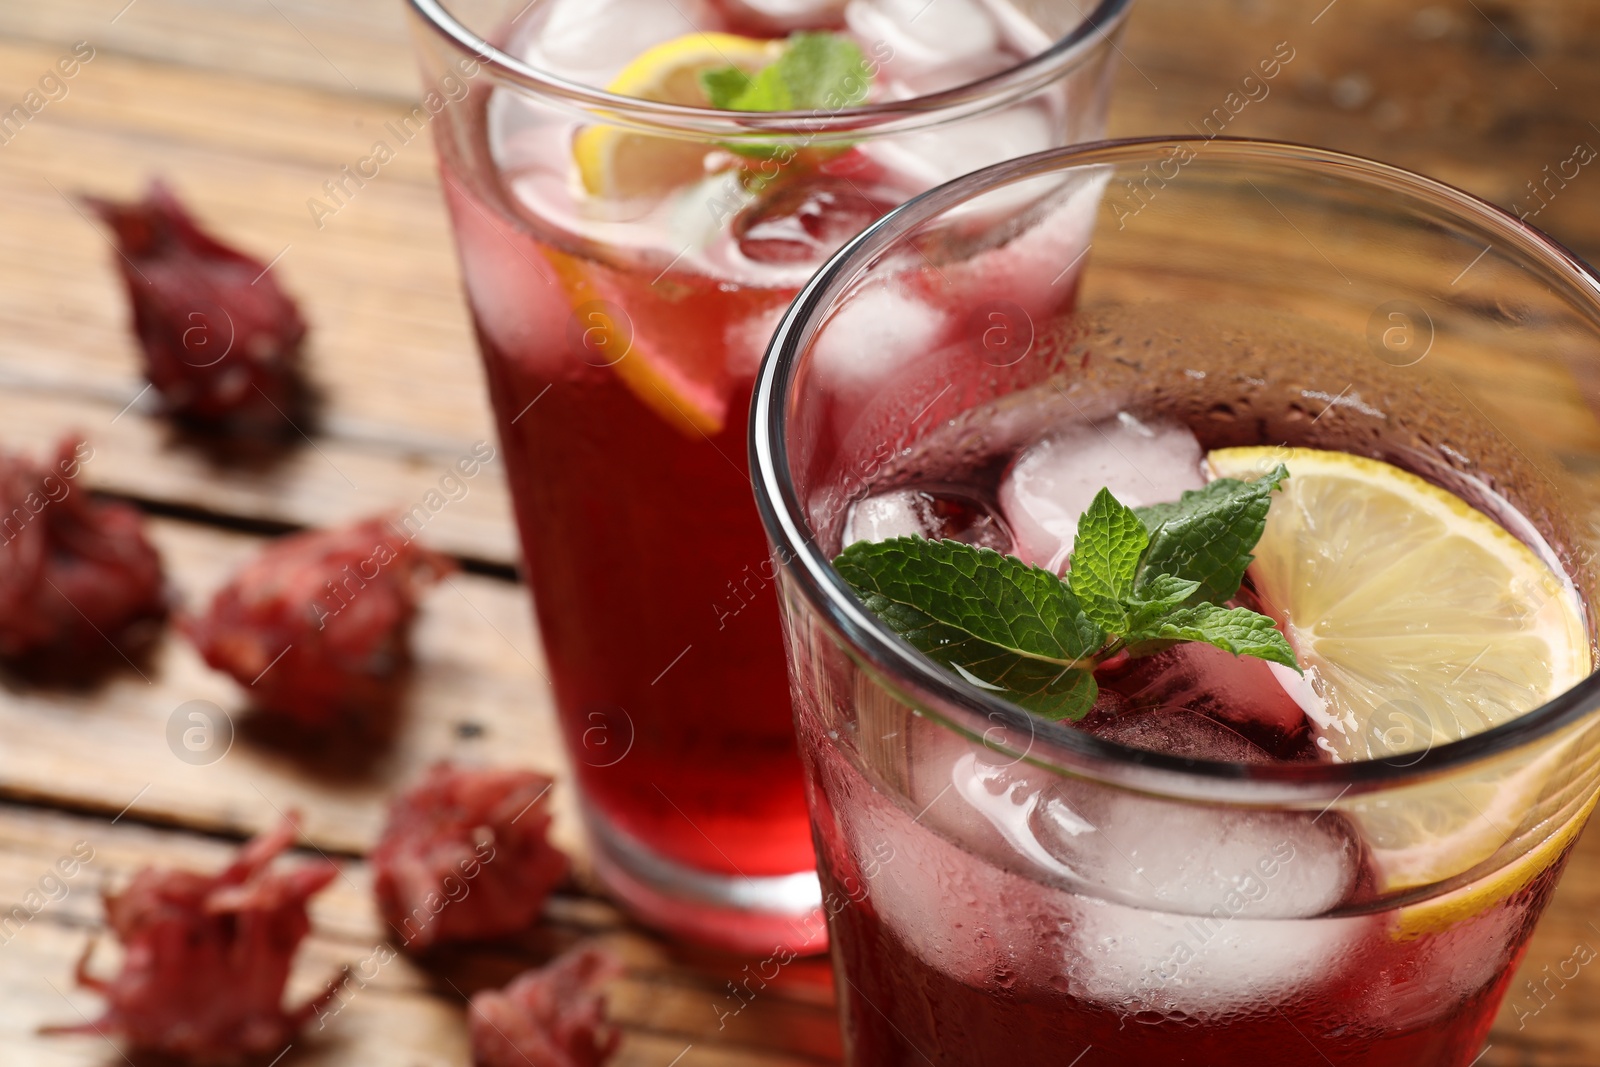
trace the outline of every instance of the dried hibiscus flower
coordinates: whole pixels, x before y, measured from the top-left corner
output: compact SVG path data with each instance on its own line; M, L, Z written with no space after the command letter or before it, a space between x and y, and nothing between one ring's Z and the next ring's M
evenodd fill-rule
M143 200L125 204L92 197L85 200L113 229L119 254L115 261L131 299L134 326L144 354L146 375L159 394L168 413L206 429L276 437L295 432L295 423L304 415L307 393L300 367L300 346L307 329L294 302L281 290L266 263L227 246L202 230L162 182L154 182Z
M449 560L402 537L382 518L344 527L303 533L276 540L244 567L214 597L204 615L184 620L184 629L208 663L246 685L257 708L289 717L304 727L325 727L343 711L357 712L382 704L407 657L406 637L421 590L453 569Z
M567 876L567 857L548 842L550 779L534 772L509 769L467 769L440 762L432 768L422 782L393 800L385 829L371 857L379 912L406 946L420 951L445 941L479 939L524 930L539 913L548 894Z
M306 902L338 873L330 862L272 871L272 861L292 843L297 830L292 818L245 845L231 865L215 876L184 870L144 868L124 890L105 897L108 926L126 949L120 973L110 980L87 973L92 941L78 963L76 981L104 996L109 1005L98 1021L44 1028L53 1033L99 1032L124 1038L136 1048L203 1062L229 1062L248 1055L280 1053L301 1027L337 993L337 982L311 1002L285 1012L281 1002L296 948L310 930Z
M145 537L141 514L129 505L95 500L75 481L94 449L69 437L59 444L54 461L46 466L23 456L0 454L0 657L63 658L81 663L85 655L96 656L138 624L163 616L167 607L160 557Z
M624 973L622 962L611 950L594 945L576 947L545 966L522 974L503 989L480 992L471 999L469 1023L474 1067L600 1067L615 1051L621 1035L605 1021L603 986Z

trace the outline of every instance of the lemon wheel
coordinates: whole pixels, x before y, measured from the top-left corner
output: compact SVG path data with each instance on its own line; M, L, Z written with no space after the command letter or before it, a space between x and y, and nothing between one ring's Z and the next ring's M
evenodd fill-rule
M572 146L580 186L590 196L625 199L659 196L700 179L705 174L704 160L711 148L706 143L655 135L614 125L590 125L577 132ZM766 41L722 33L693 33L659 44L638 55L606 88L608 92L644 100L700 107L711 106L698 80L701 72L730 65L752 73L774 61L782 49L782 41Z
M675 326L655 321L611 294L600 273L580 257L557 252L549 258L584 330L593 331L618 355L606 365L649 410L688 437L715 437L726 425L730 397L721 349L695 344ZM577 182L589 197L621 200L662 197L705 178L706 158L712 147L705 142L658 136L617 125L584 126L574 137L572 148ZM733 66L753 73L778 58L784 44L721 33L692 33L655 46L638 55L607 87L608 92L639 99L701 107L711 106L698 79L708 69ZM617 323L614 308L619 304L632 321Z
M551 248L546 256L583 329L596 338L597 364L613 374L654 414L689 438L714 437L724 429L730 404L730 387L722 366L723 355L718 348L688 344L669 324L641 318L636 307L632 313L623 305L621 297L603 284L604 273L586 259Z
M1305 449L1245 448L1213 451L1206 462L1217 476L1250 478L1282 461L1291 475L1274 499L1251 572L1256 588L1283 623L1303 665L1308 668L1320 707L1309 708L1321 745L1338 760L1389 759L1478 733L1523 714L1574 685L1591 671L1588 635L1572 588L1524 544L1458 497L1390 464L1344 453Z
M1281 622L1307 674L1296 695L1314 725L1319 745L1338 761L1379 760L1406 766L1429 748L1484 731L1529 712L1588 676L1592 665L1584 617L1571 585L1522 542L1460 498L1393 465L1344 453L1288 448L1235 448L1209 453L1207 465L1216 476L1252 479L1283 462L1291 475L1274 499L1249 574L1267 609ZM1571 843L1595 802L1596 774L1589 746L1570 736L1484 764L1481 769L1345 802L1339 807L1358 823L1384 892L1432 885L1468 872L1505 847L1525 849L1515 860L1458 890L1400 910L1398 934L1411 937L1479 912L1524 887Z

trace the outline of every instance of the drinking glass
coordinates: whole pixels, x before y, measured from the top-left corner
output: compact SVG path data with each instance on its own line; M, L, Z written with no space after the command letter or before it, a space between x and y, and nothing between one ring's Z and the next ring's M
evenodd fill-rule
M1396 755L1366 762L1230 760L1201 735L1135 747L1030 715L925 659L864 607L830 564L867 500L919 492L925 533L1006 544L995 489L1017 449L1051 426L1180 423L1208 448L1288 445L1350 452L1395 464L1458 494L1569 576L1588 634L1594 634L1593 492L1600 442L1600 280L1573 254L1494 206L1447 186L1373 161L1287 144L1186 138L1098 143L1003 163L945 185L890 213L830 259L782 319L757 382L750 438L757 496L778 569L799 732L851 1066L1043 1067L1186 1063L1467 1067L1474 1060L1597 793L1599 682L1592 676L1528 713L1464 739L1394 738ZM1201 674L1156 680L1224 718L1266 694L1213 689ZM1374 712L1371 730L1418 731L1420 723L1400 698ZM919 329L877 330L886 307Z
M776 318L816 265L842 241L893 204L979 164L1101 135L1114 52L1128 0L946 0L925 15L892 0L799 4L724 0L514 0L510 3L411 0L425 78L432 92L417 113L432 131L496 418L547 663L598 875L643 920L677 934L744 951L820 949L825 939L766 545L750 501L744 446L751 382ZM927 87L921 95L804 112L735 112L618 95L594 87L655 40L700 29L762 36L847 18L884 85ZM930 62L942 47L962 52L960 62ZM742 152L744 168L707 166Z

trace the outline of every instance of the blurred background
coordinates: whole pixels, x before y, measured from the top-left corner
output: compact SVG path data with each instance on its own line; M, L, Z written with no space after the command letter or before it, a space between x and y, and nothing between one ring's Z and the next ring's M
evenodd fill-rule
M142 508L179 598L198 605L270 536L424 505L424 542L463 564L425 603L414 638L416 666L392 737L304 752L231 723L238 689L170 635L149 656L82 689L7 682L0 691L0 911L25 898L62 854L87 841L95 858L25 923L0 928L0 1062L57 1065L123 1062L100 1037L37 1037L39 1024L77 1021L97 1003L72 989L71 966L102 915L97 890L148 862L218 867L237 841L298 807L308 842L344 863L344 874L312 906L315 933L299 957L295 989L308 990L382 941L363 859L381 827L385 797L438 757L522 764L560 775L563 761L523 588L517 585L513 523L498 462L468 481L441 481L493 431L426 130L402 143L387 128L415 107L420 90L402 0L0 0L0 447L42 452L68 431L91 441L86 483ZM1138 0L1120 50L1111 135L1215 132L1308 142L1373 157L1450 182L1522 216L1595 263L1600 252L1600 0ZM464 997L585 936L607 939L630 964L610 1009L627 1030L619 1064L694 1067L828 1064L838 1056L830 980L820 960L792 965L746 1004L727 991L746 963L670 947L629 926L610 905L588 894L580 855L578 873L523 941L447 956L426 973L401 959L383 970L324 1031L312 1030L284 1063L437 1065L465 1063ZM309 319L308 371L323 399L323 417L280 454L224 456L193 446L152 413L107 230L76 199L83 193L130 200L161 175L207 226L266 262ZM1600 838L1589 836L1536 936L1482 1062L1487 1067L1593 1067L1600 1041L1590 1025L1600 981L1584 967L1600 944ZM226 733L198 760L169 743L175 714L194 700L222 710ZM325 186L369 156L382 138L394 154L330 213ZM1241 84L1280 45L1293 54L1275 81ZM576 822L558 790L556 842L577 852Z

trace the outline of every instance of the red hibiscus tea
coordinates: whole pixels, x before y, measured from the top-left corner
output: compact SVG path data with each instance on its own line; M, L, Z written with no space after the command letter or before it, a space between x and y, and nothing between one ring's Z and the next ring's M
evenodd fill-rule
M1106 2L1091 26L1068 4L1025 15L1004 0L954 0L913 23L914 7L866 0L794 6L725 0L680 4L574 2L508 6L506 24L475 27L504 51L482 46L468 95L441 115L441 167L502 442L549 671L602 879L645 920L680 934L751 951L819 947L825 938L774 596L774 570L748 493L747 411L758 360L785 305L826 255L897 203L976 164L1099 134L1104 119L1104 61L1124 5ZM464 53L443 35L464 29L431 4L423 4L427 68L460 71ZM977 103L929 97L987 77ZM868 365L856 376L863 397L882 378ZM1017 65L1031 59L1040 69L1024 80ZM762 116L784 106L804 115Z
M1600 360L1600 279L1543 239L1510 248L1517 221L1427 180L1343 156L1263 143L1124 142L1044 154L963 178L892 215L822 270L782 322L756 391L753 440L758 499L780 570L792 679L848 1054L852 1067L1228 1064L1469 1066L1477 1057L1600 784L1593 648L1595 582L1576 456L1558 457L1536 430L1510 441L1508 407L1535 376L1543 425L1596 428L1583 383ZM891 360L891 384L864 398L850 391L852 371L887 346L872 326L896 300L923 308L915 359ZM1050 247L1077 298L1052 309L1026 281ZM1022 344L998 351L985 340L996 313ZM1482 275L1461 271L1492 239L1502 252ZM1491 306L1522 308L1517 324L1483 321ZM967 288L976 279L1008 278L1005 296ZM1166 162L1176 176L1156 190L1141 180Z

